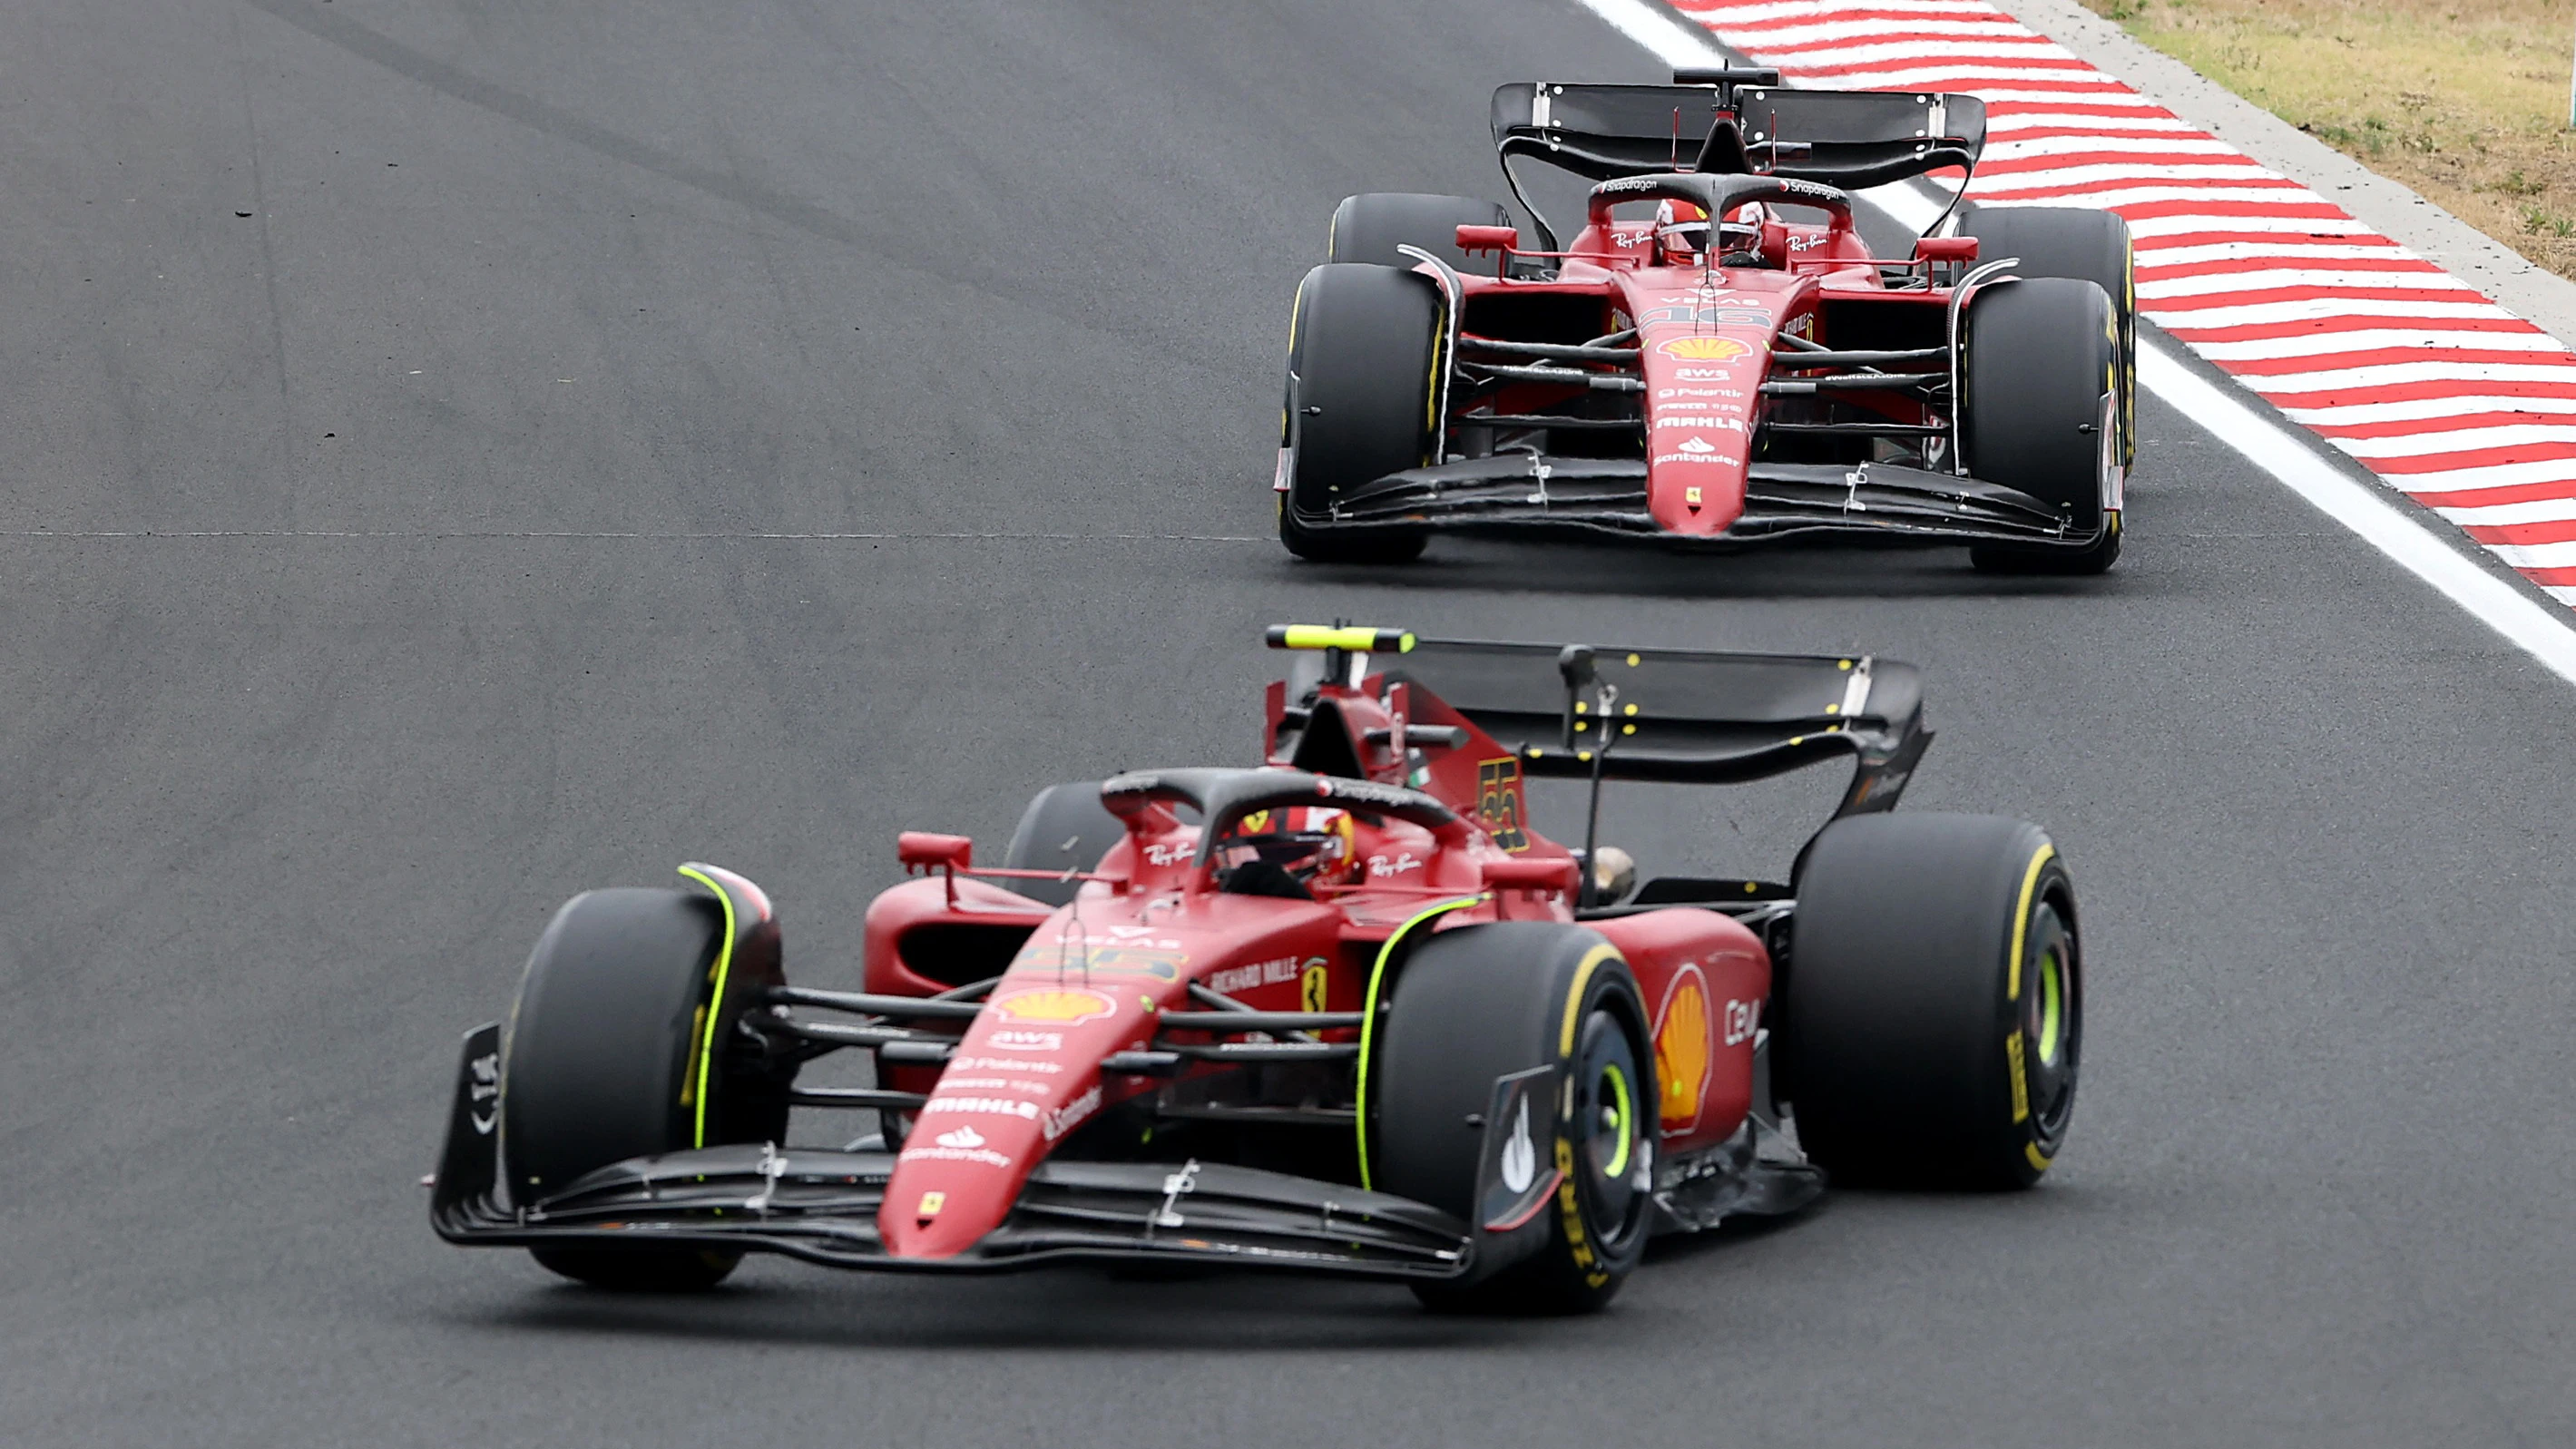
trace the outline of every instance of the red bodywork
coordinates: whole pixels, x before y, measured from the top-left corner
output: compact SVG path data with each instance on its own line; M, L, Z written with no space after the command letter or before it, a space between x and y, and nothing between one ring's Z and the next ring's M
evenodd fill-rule
M1352 820L1358 879L1305 900L1221 893L1199 859L1199 831L1156 805L1137 811L1070 906L1052 910L958 864L965 853L952 838L907 839L906 857L938 872L881 893L866 915L865 976L869 992L927 997L950 987L974 941L1025 938L945 1067L886 1067L884 1085L929 1095L909 1126L878 1217L886 1252L894 1258L941 1259L965 1253L1009 1215L1033 1167L1100 1111L1164 1085L1152 1078L1101 1070L1104 1057L1152 1044L1162 1012L1193 1009L1193 983L1262 1011L1359 1011L1383 943L1409 921L1449 906L1422 930L1500 919L1573 920L1574 857L1527 827L1520 767L1512 752L1421 687L1371 676L1356 687L1326 684L1322 691L1369 780L1413 787L1447 804L1460 818L1441 832L1389 818ZM1756 935L1730 918L1703 908L1673 908L1590 922L1624 954L1652 1011L1666 1155L1723 1142L1743 1126L1753 1101L1755 1029L1770 988L1771 962ZM1435 751L1408 781L1406 730L1424 725L1463 730L1464 744ZM1278 740L1285 695L1273 686L1268 739Z
M1756 266L1715 266L1661 249L1653 222L1611 220L1608 205L1596 205L1591 219L1559 259L1557 275L1543 282L1461 273L1464 348L1491 329L1490 340L1511 340L1526 298L1549 294L1598 297L1602 334L1635 328L1644 392L1648 511L1661 532L1708 539L1725 534L1743 515L1757 429L1814 404L1764 398L1762 383L1800 378L1795 356L1776 343L1781 334L1836 347L1833 326L1855 307L1873 308L1862 345L1883 346L1892 337L1918 348L1942 343L1951 293L1945 286L1891 291L1845 207L1823 226L1764 221ZM1902 425L1942 426L1942 412L1898 391L1842 390L1834 400ZM1581 396L1583 389L1545 384L1505 386L1493 402L1496 413L1543 413ZM1910 259L1928 283L1936 266L1948 273L1974 259L1975 242L1936 238ZM1519 252L1498 250L1498 272ZM1773 455L1791 461L1797 454L1775 447Z

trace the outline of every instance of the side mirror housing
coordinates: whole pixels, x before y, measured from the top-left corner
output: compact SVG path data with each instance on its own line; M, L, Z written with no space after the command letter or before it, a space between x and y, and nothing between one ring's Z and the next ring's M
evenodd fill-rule
M1482 861L1480 877L1485 888L1498 893L1536 891L1569 892L1575 888L1578 876L1577 863L1569 858L1534 858L1506 857Z
M971 868L972 842L971 837L906 830L898 836L898 860L908 870L961 870Z
M1464 224L1456 227L1454 237L1456 245L1469 256L1490 252L1498 253L1518 249L1519 235L1517 228L1508 226Z

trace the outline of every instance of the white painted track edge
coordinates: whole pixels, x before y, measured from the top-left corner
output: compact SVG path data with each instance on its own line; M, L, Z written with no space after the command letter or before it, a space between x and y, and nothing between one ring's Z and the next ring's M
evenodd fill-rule
M2466 538L2440 535L2312 449L2308 442L2246 400L2238 390L2209 382L2152 340L2141 339L2138 382L2275 479L2571 684L2576 684L2576 631L2561 620L2560 611L2531 598L2461 551ZM1724 63L1731 59L1704 29L1647 0L1575 0L1580 5L1670 66ZM1897 202L1890 212L1910 209Z

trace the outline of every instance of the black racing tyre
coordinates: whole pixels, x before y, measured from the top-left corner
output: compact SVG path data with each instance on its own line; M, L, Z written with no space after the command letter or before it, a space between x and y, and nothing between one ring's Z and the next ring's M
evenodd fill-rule
M2056 509L2078 535L2100 532L2098 542L2081 549L1986 543L1972 547L1972 562L1983 571L2012 573L2098 574L2110 568L2120 551L2119 513L2103 508L2108 471L2114 464L2102 430L2122 384L2116 325L2107 294L2088 280L2051 278L1998 283L1979 290L1965 309L1959 428L1961 457L1974 477L2021 491Z
M1417 262L1396 249L1409 244L1441 258L1455 269L1466 270L1470 260L1455 242L1455 228L1461 225L1510 226L1510 214L1498 203L1457 196L1411 193L1372 193L1346 197L1334 211L1328 236L1328 261L1411 268Z
M616 1161L701 1146L699 1056L706 1043L706 1011L712 1004L721 1029L761 985L777 984L774 952L766 962L728 960L725 1003L711 1003L714 970L724 933L724 912L717 900L676 890L623 888L586 892L561 908L532 953L504 1036L501 1084L502 1154L513 1197L526 1203L561 1190L588 1172ZM741 1254L676 1247L536 1248L535 1259L555 1272L595 1286L653 1292L711 1287L732 1272ZM702 1145L783 1139L788 1111L787 1077L728 1056L706 1073ZM732 1035L720 1029L715 1038L720 1048Z
M1605 939L1588 928L1543 921L1474 925L1433 936L1405 960L1368 1064L1374 1185L1472 1221L1480 1150L1497 1077L1552 1066L1569 1085L1536 1098L1560 1104L1537 1149L1541 1160L1567 1173L1546 1215L1548 1239L1535 1254L1475 1280L1416 1287L1417 1296L1436 1310L1517 1313L1587 1313L1608 1303L1639 1260L1652 1225L1651 1185L1659 1099L1647 1018L1630 968Z
M2126 221L2114 212L2084 208L1985 206L1972 202L1964 207L1957 234L1978 238L1980 260L2020 258L2019 276L2087 279L2102 287L2111 299L2119 329L2123 384L2119 407L2121 467L2133 467L2136 445L2135 395L2136 345L2134 249Z
M1017 825L1002 863L1009 869L1093 871L1106 851L1126 832L1123 823L1101 803L1099 781L1050 786L1031 800ZM1071 901L1082 882L1016 879L1005 882L1014 892L1058 907Z
M1443 303L1435 284L1419 274L1386 266L1338 263L1314 268L1300 284L1293 313L1282 447L1293 447L1288 491L1280 498L1279 527L1282 544L1299 557L1318 562L1397 563L1420 555L1428 534L1417 527L1340 533L1328 521L1341 491L1433 460L1439 372L1446 366Z
M2063 1146L2073 1105L2082 1045L2082 958L2071 882L2049 839L2033 824L1995 816L1901 812L1843 819L1818 836L1800 872L1777 1046L1800 1143L1837 1182L1860 1186L2014 1189L2036 1184Z

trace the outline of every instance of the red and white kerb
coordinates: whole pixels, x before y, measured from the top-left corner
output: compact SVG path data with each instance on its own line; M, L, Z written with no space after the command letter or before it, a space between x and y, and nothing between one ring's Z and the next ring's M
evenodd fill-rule
M1988 103L1989 141L1969 194L1980 203L2103 207L2124 215L2136 242L2139 309L2172 336L2402 491L2456 524L2562 602L2576 605L2576 352L2447 273L2359 223L2321 196L2198 129L1982 0L1675 0L1680 9L1793 84L1871 89L1938 89L1978 95Z

